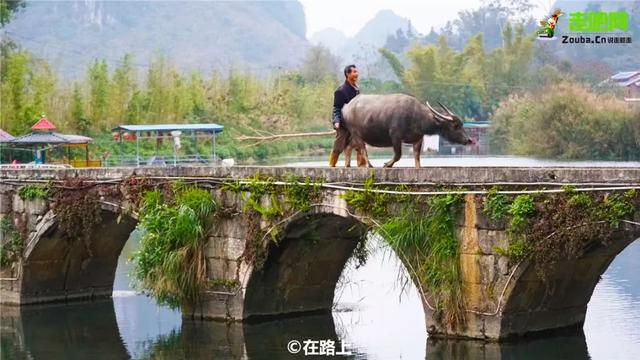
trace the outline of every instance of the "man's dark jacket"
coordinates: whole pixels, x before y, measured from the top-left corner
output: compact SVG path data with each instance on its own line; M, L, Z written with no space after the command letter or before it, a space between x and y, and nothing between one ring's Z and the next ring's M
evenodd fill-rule
M342 109L344 105L348 103L356 96L360 93L359 89L353 86L346 80L342 85L337 88L334 93L334 100L332 118L332 123L342 123L343 119L342 114Z

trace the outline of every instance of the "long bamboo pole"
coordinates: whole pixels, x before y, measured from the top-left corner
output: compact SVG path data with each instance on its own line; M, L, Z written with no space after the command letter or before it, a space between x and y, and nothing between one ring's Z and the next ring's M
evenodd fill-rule
M241 135L234 138L239 141L253 140L264 141L275 140L283 138L311 137L318 136L325 136L334 135L335 131L330 131L309 133L298 133L282 134L263 136L253 136Z

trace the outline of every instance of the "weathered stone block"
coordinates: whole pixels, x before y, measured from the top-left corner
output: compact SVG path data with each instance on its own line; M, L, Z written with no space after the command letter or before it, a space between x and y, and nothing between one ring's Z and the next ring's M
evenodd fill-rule
M481 278L479 265L479 259L482 255L474 254L468 254L462 253L460 257L461 281L465 282L479 284L481 283Z
M484 255L462 254L460 256L462 277L462 281L465 282L477 284L488 284L494 281L496 276L495 260L493 255Z
M509 261L508 257L498 255L498 263L497 261L498 270L499 274L505 276L509 274Z
M27 218L27 230L30 232L35 231L38 221L39 216L37 215L28 215Z
M45 199L36 198L36 199L25 201L24 204L26 212L31 216L32 215L41 215L45 213L47 211L48 205Z
M481 252L478 241L478 237L477 230L473 227L465 226L456 228L456 235L460 244L460 252L466 254L478 254Z
M225 258L225 246L226 238L217 236L210 236L205 247L205 253L207 257Z
M16 194L14 194L13 199L13 211L17 213L20 213L24 211L24 201Z
M215 258L208 258L208 275L209 279L237 279L237 275L238 265L236 261L229 260L225 259Z
M464 298L465 308L468 309L483 312L491 312L495 311L496 306L493 301L493 300L489 295L489 286L482 284L474 284L466 283L463 285L464 293Z
M12 203L10 194L6 194L2 193L4 194L0 194L0 214L7 214L11 212L12 208Z
M495 248L497 247L507 249L509 240L506 231L477 229L478 244L481 252L485 254L496 254Z
M225 238L232 238L243 239L247 237L247 225L241 217L235 217L230 219L226 219L215 226L212 232L212 236L215 236Z
M225 254L227 258L235 260L239 258L243 255L245 249L246 243L244 240L236 238L228 238L226 242L226 254Z

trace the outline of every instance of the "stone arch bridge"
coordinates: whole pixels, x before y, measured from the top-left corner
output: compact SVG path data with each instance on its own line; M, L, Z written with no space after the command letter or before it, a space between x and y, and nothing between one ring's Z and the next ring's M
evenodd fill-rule
M178 167L174 168L108 168L92 169L0 170L0 215L19 225L26 239L20 258L1 271L1 303L23 306L36 303L58 302L111 296L118 256L137 223L135 212L124 216L120 209L125 205L105 195L100 198L101 222L92 229L91 247L69 238L60 231L50 198L22 199L18 193L23 185L79 178L95 183L116 185L133 177L190 181L247 179L259 174L277 179L293 175L299 178L323 179L322 201L308 211L289 218L281 225L284 230L278 245L268 244L265 264L258 270L244 255L248 239L248 229L241 217L225 217L206 238L207 278L237 284L234 288L216 287L204 291L202 303L182 310L185 317L240 321L303 313L331 311L336 283L347 261L367 229L342 197L347 187L363 183L372 176L379 183L401 183L413 190L428 184L463 185L470 189L495 185L532 189L558 189L561 184L576 184L580 187L598 187L605 192L620 189L640 188L640 168L585 168L452 167L409 169L354 169L251 167L221 167L217 168ZM536 332L568 328L580 328L584 322L587 305L600 276L618 253L640 236L640 211L636 203L634 211L612 232L606 245L592 243L580 258L561 260L545 281L538 278L531 260L516 264L496 249L508 247L512 241L505 224L489 220L482 210L482 191L467 193L464 198L464 209L455 224L459 247L462 294L466 314L464 324L455 328L445 325L431 308L428 292L422 294L427 328L431 336L464 337L500 340ZM222 195L222 202L242 206L243 197ZM417 288L423 288L420 280L414 278Z

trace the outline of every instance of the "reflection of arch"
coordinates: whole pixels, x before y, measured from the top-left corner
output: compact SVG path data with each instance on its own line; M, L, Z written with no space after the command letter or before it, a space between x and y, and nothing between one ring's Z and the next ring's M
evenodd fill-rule
M510 343L478 341L479 340L428 339L426 347L426 359L433 359L555 359L588 359L589 355L585 335L580 331L579 333L533 339L531 341Z
M3 310L3 322L10 322L12 333L6 334L7 328L3 328L3 337L15 337L15 341L10 342L8 346L15 346L16 358L51 359L81 359L85 358L98 359L125 359L129 358L118 329L113 303L111 299L81 304L80 306L54 305L22 307L10 307ZM10 347L7 355L3 345L3 355L12 358Z
M331 312L336 284L347 261L351 256L358 242L366 231L366 227L355 218L331 213L321 214L310 214L295 219L288 223L284 231L284 235L277 245L270 243L267 250L267 257L262 269L253 271L248 281L244 303L244 318L310 312Z
M581 330L585 319L587 307L596 286L601 277L615 257L640 236L640 227L629 225L620 230L615 232L607 245L596 243L590 245L587 251L581 258L574 260L566 260L556 264L555 269L549 274L547 283L538 278L534 264L523 264L523 269L518 272L512 283L507 290L500 323L500 331L502 337L525 334L538 331L557 330L564 328L576 328Z
M90 239L90 252L85 242L75 239L70 239L59 230L52 212L47 213L38 225L36 234L29 240L26 247L20 280L20 289L21 303L25 303L100 297L111 297L118 257L131 232L135 229L137 221L129 216L119 216L118 209L111 204L102 204L102 220L93 231L94 236Z

